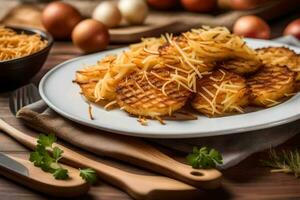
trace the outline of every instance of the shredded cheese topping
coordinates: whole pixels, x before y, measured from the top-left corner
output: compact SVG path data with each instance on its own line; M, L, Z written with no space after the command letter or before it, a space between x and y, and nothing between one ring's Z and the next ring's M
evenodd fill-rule
M164 95L167 95L166 86L171 83L176 83L178 87L182 87L194 93L197 93L197 80L201 79L205 75L210 74L214 67L217 61L232 58L257 59L255 51L248 47L241 37L231 34L229 30L224 27L208 28L210 27L204 27L197 29L192 29L191 31L183 33L179 36L174 36L171 34L167 34L158 38L148 38L142 39L142 42L136 44L130 45L129 50L123 52L118 55L110 56L103 59L95 66L94 70L105 72L98 78L94 93L96 101L106 100L113 102L105 107L109 107L115 103L116 93L116 89L120 81L127 80L127 76L132 72L143 71L143 78L145 78L151 87L161 90ZM205 88L207 95L201 94L210 106L206 109L210 109L212 113L218 113L220 109L220 105L216 101L216 97L220 93L226 91L225 99L221 103L225 110L236 110L240 112L242 109L231 104L237 97L234 96L239 88L230 82L227 82L220 85L215 85L216 93L214 94ZM147 75L150 69L164 68L170 71L170 76L166 78L152 72L152 74L165 81L161 88L157 88L152 84ZM221 81L218 79L210 78L215 81ZM226 73L222 72L224 74L223 79ZM140 88L138 84L137 82L137 87Z
M222 70L218 70L219 74L221 74L216 77L211 75L208 79L215 81L207 85L201 86L201 90L197 93L200 95L200 99L198 98L196 105L197 109L201 110L208 115L212 116L216 115L220 115L224 113L229 113L234 111L238 112L243 113L242 105L243 103L243 98L246 91L246 84L241 80L230 77L233 75L228 75Z

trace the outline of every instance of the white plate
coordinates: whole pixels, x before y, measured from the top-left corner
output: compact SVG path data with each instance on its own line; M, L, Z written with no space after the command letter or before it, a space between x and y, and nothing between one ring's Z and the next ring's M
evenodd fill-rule
M76 122L99 129L121 134L141 137L158 138L184 138L210 136L230 134L235 133L261 129L275 126L293 121L300 118L300 95L299 93L287 101L281 104L271 108L260 110L255 112L230 116L215 118L209 118L199 115L197 120L185 121L166 121L166 125L161 125L158 121L150 120L148 126L143 126L138 123L136 118L128 116L126 112L116 109L108 112L99 106L93 106L93 114L95 120L89 119L88 110L88 106L79 93L80 89L76 84L72 83L76 70L83 68L86 65L92 65L108 54L115 54L120 52L125 49L122 48L76 58L65 62L50 70L43 78L40 83L39 90L44 101L54 110L60 114ZM282 46L282 44L269 41L261 40L247 39L247 44L254 48L270 46ZM300 49L289 47L299 53Z

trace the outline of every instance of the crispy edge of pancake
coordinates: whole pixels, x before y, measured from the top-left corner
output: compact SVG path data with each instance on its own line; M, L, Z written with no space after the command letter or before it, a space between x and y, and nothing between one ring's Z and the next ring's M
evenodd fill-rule
M94 90L97 83L98 82L90 82L88 83L84 83L78 84L80 88L81 89L80 94L90 102L94 103L103 107L104 107L112 101L102 100L103 99L97 100L94 94Z
M294 51L287 47L282 46L280 47L264 47L255 49L255 50L258 54L263 53L270 53L279 55L279 54L283 55L281 54L286 54L286 56L292 56L296 55L295 51Z
M198 81L198 92L195 96L191 103L194 109L210 117L221 116L232 113L237 112L241 112L240 108L248 105L248 89L246 84L246 80L241 76L223 69L218 69L211 74L206 76ZM220 87L224 82L224 84L228 83L234 85L234 81L238 85L238 89L236 95L234 95L236 104L231 107L226 108L222 103L225 99L226 92L220 91L217 95L217 88L214 87L215 84ZM208 103L215 98L215 104ZM213 97L208 94L213 93ZM232 95L234 93L226 93ZM213 105L215 109L211 109Z
M165 44L161 45L158 49L159 54L165 64L173 65L177 65L177 67L179 67L182 61L179 59L174 59L174 56L179 56L178 50L173 46L169 43L167 41ZM215 62L206 62L202 64L196 64L195 66L199 71L200 72L206 72L211 71L215 68L216 64ZM174 42L175 42L182 48L184 48L188 46L186 38L182 35L180 35L173 38ZM173 58L171 59L170 60L170 55Z
M160 71L162 69L153 70L148 72L144 72L148 74L147 78L143 77L142 72L137 72L131 74L118 85L116 93L117 93L116 99L118 104L120 108L133 115L138 116L154 117L161 116L170 115L177 110L183 107L190 96L191 92L181 86L178 87L177 83L172 82L165 87L166 95L159 89L167 82L150 73L154 71L158 74L165 78L170 75L162 75Z
M233 59L229 59L218 62L218 64L217 65L231 72L241 75L245 75L255 73L262 65L262 63L258 60L249 60L237 58L231 58Z
M75 80L72 81L77 84L80 88L80 94L87 100L93 103L95 103L99 105L104 106L110 102L111 101L101 100L97 100L94 94L94 91L97 84L100 79L104 77L104 76L107 71L107 69L103 69L99 70L99 67L96 65L92 66L89 66L77 71L75 75ZM107 56L103 61L99 62L98 61L98 65L104 64L111 61L110 60L114 58L111 56Z
M256 49L257 52L259 57L263 63L267 66L277 65L281 66L285 66L290 70L296 72L297 74L296 80L300 81L300 54L298 54L294 51L293 50L286 47L264 47L266 48L262 48Z
M250 90L250 102L252 105L264 107L270 107L282 102L289 96L295 92L296 84L295 78L296 74L288 69L287 67L275 66L264 66L259 72L255 74L246 81L248 85Z

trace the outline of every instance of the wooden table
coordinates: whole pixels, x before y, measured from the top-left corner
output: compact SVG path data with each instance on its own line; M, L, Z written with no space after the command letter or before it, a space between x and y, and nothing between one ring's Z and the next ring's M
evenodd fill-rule
M207 199L268 199L300 199L300 180L291 175L281 174L271 174L267 168L261 166L259 160L267 154L265 152L255 154L248 158L238 165L227 170L223 171L224 175L223 187L217 191L207 192ZM4 177L0 177L0 200L31 200L56 199L35 192L14 183ZM80 52L69 42L57 42L54 46L50 54L48 59L40 73L32 80L37 83L44 73L57 64L66 60L80 55ZM85 196L76 199L110 200L124 200L131 199L128 195L113 187L105 183L101 182L96 186L92 187L91 191ZM6 153L22 157L28 158L29 151L24 147L3 133L0 133L0 151ZM0 117L15 127L34 135L33 131L27 128L10 113L8 106L8 93L0 94ZM147 173L138 169L106 159L95 158L115 166L128 170L138 171L142 173ZM300 134L283 145L289 147L296 147L297 143L299 148ZM275 32L274 36L278 35L282 30L282 25L287 23L283 21L276 24L273 28ZM183 155L175 155L170 152L171 156L182 160ZM108 48L114 48L119 47L119 45L112 45Z

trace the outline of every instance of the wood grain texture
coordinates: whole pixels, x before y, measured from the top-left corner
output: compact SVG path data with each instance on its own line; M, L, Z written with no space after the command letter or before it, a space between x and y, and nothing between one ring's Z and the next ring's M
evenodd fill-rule
M181 200L184 196L185 200L192 199L197 196L201 198L203 191L179 181L162 176L153 176L133 173L104 164L93 160L61 145L54 143L52 146L57 147L63 151L63 155L61 162L65 163L77 168L93 168L99 176L103 180L125 191L137 200L162 200L166 199ZM74 173L70 169L70 177L73 173L73 181L65 182L57 181L53 180L53 184L51 186L50 183L49 174L43 173L33 166L29 161L24 160L20 162L27 167L32 176L28 177L13 173L0 167L0 173L22 184L33 188L44 193L51 194L51 190L58 196L72 196L72 190L74 196L77 194L82 194L87 189L86 185L80 184L75 179ZM16 140L30 149L34 149L37 143L37 139L22 132L8 124L4 120L0 119L0 130L2 130ZM201 180L201 188L210 189L219 188L221 175L217 170L212 169L208 170L199 170L205 180ZM35 178L45 181L36 182ZM33 176L34 172L37 176ZM75 186L77 188L74 192ZM70 187L67 187L69 183ZM77 173L77 178L79 177Z
M299 8L300 0L292 0L288 1L284 0L273 0L267 2L256 8L248 10L216 10L212 13L194 13L181 10L174 10L171 12L166 12L150 10L150 11L143 25L129 26L124 19L119 26L109 30L110 34L110 40L114 42L125 43L134 42L138 41L141 37L158 36L166 32L180 32L185 31L193 27L199 27L203 25L216 26L224 26L231 28L236 20L241 16L250 15L258 15L266 20L271 20L284 15ZM9 4L9 8L13 7L7 15L0 13L0 23L3 23L7 25L22 26L25 24L26 26L35 27L43 29L41 21L41 15L42 9L46 4L37 4L19 5L18 1L14 0L2 0ZM74 6L86 17L91 17L91 14L99 1L75 0L64 0Z
M221 174L218 170L212 169L194 169L190 166L177 161L168 156L141 139L115 134L110 134L104 131L100 132L77 124L65 119L53 112L47 112L47 115L40 113L40 114L28 108L24 108L18 112L17 118L25 120L23 121L38 131L42 131L48 133L53 133L60 139L88 151L100 156L104 155L111 158L120 160L152 171L184 182L199 188L214 189L218 187L221 179ZM23 143L26 135L18 131L14 131L5 124L0 119L0 129L5 130L6 125L9 134L16 136L13 138L22 138ZM78 158L80 156L74 156L72 157L86 164L91 163ZM150 180L145 177L143 181L147 184L145 179ZM157 190L159 187L159 183L156 184ZM67 151L63 154L67 157Z
M50 173L46 173L39 168L35 167L27 158L24 159L9 155L9 157L14 160L26 167L28 171L28 177L8 169L0 166L0 174L16 182L40 192L42 192L47 195L52 195L60 197L70 197L79 196L85 194L89 189L90 185L83 180L79 175L79 170L69 166L63 165L61 166L69 171L69 179L63 181L59 180L53 179L53 175Z
M237 200L244 199L283 199L300 199L300 181L291 175L281 174L273 174L269 172L269 169L261 166L259 160L266 156L266 152L255 154L248 158L238 165L227 170L223 171L224 177L222 189L206 193L204 199L220 199L224 200L231 199ZM1 200L54 200L56 198L40 194L15 183L1 176L0 177L0 192ZM68 42L60 42L55 44L47 61L43 68L34 80L36 83L44 73L57 64L67 59L79 56L81 53ZM128 195L108 184L100 182L99 184L93 187L87 195L72 199L77 200L132 200ZM16 142L4 133L0 132L0 151L23 158L28 158L29 151L24 147ZM28 129L17 120L12 115L9 111L8 104L8 93L4 93L0 95L0 116L12 125L19 129L31 134L35 134L33 131ZM100 160L113 166L130 171L143 174L151 174L151 173L126 165L122 163L93 156L88 154L89 157L95 160ZM278 36L282 32L283 28L290 20L300 16L300 15L292 15L279 22L273 22L272 31L273 29L273 36ZM289 148L299 147L300 134L281 146ZM164 151L174 158L183 161L185 155L183 155L166 150ZM70 147L80 153L87 154L86 152ZM114 45L109 48L119 47L122 45Z

